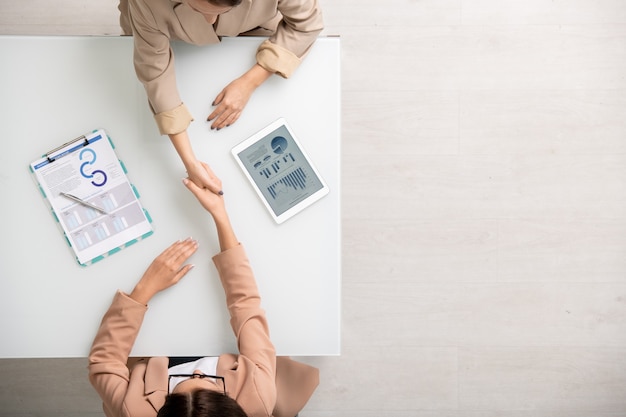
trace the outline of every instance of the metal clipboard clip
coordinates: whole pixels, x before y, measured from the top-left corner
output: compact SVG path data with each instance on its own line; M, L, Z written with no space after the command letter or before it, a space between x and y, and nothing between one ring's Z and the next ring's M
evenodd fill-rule
M89 145L89 141L85 135L82 135L57 147L47 152L43 155L48 161L50 163L54 162L57 159L64 156L68 153L76 149L79 146L70 147L73 145L80 141L84 141L83 146ZM53 153L64 150L64 151L56 155L52 155L55 154ZM65 149L71 147L71 149L67 150Z

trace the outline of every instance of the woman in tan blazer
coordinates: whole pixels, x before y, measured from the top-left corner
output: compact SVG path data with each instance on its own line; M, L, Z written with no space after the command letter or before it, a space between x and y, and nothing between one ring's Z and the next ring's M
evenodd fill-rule
M196 45L217 44L222 36L237 36L243 34L270 36L259 47L256 54L256 62L247 72L235 79L222 90L213 101L214 109L207 119L212 122L211 129L220 129L230 125L238 119L254 90L273 74L288 78L298 66L323 28L322 16L317 0L119 0L120 22L123 32L134 37L134 62L137 75L146 90L150 106L161 134L169 136L191 179L199 186L206 187L210 185L207 177L191 146L187 129L193 118L181 99L177 89L174 68L174 57L170 44L170 40L179 40Z
M191 270L192 265L185 263L198 249L198 243L191 238L175 242L155 259L130 293L117 292L110 307L103 318L89 354L89 379L103 401L104 411L107 417L146 417L184 415L211 416L259 416L294 417L306 404L319 382L319 374L317 369L287 358L276 358L274 347L270 339L265 312L261 308L260 297L248 259L231 226L222 195L197 186L186 178L184 183L214 219L221 252L213 257L224 290L232 328L237 338L239 354L225 354L215 358L203 358L214 362L215 378L209 378L204 371L196 369L173 386L169 382L169 376L174 368L168 369L170 361L167 357L144 358L128 367L128 358L139 331L150 300L155 294L176 284ZM204 163L203 165L212 188L221 189L221 182ZM200 412L200 402L205 410L208 404L213 410L195 414L188 413L189 408Z

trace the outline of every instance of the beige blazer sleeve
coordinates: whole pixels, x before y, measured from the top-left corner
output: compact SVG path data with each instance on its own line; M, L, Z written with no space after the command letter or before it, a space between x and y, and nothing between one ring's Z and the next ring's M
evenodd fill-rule
M250 417L268 416L283 417L293 417L303 408L319 384L319 371L311 366L294 361L286 357L276 358L265 314L261 307L259 294L249 261L241 245L228 251L223 252L213 258L225 291L227 304L231 318L231 325L237 338L239 355L228 354L221 356L218 365L218 374L226 376L229 395L233 396Z
M313 44L319 34L323 29L323 20L321 10L317 0L278 0L276 8L282 16L273 35L258 48L256 59L257 63L269 71L287 78L291 76Z
M229 395L236 399L250 417L264 416L293 417L306 403L319 383L319 373L317 369L285 358L276 359L274 346L271 341L268 325L250 263L242 246L238 246L220 253L213 258L226 294L226 302L231 318L230 322L237 339L239 355L230 354L221 356L218 365L218 374L227 378L227 388ZM130 373L127 367L128 356L134 344L148 307L139 303L118 290L110 307L104 316L93 343L89 356L89 380L101 397L105 414L109 417L154 417L164 402L167 392L167 358L154 358L137 363Z
M274 346L270 339L269 329L264 310L261 307L261 300L250 264L242 246L236 247L220 253L213 258L226 295L226 302L231 318L230 323L237 339L239 354L236 362L231 362L230 369L223 369L224 363L230 363L226 357L217 370L233 376L231 380L236 384L229 391L250 416L271 416L276 403L276 355Z
M128 2L128 15L133 34L134 44L133 59L136 73L139 80L145 88L150 107L154 115L161 134L170 134L179 133L185 130L193 119L192 115L182 101L177 88L175 69L175 58L170 43L172 36L167 29L168 22L176 19L168 20L164 17L173 12L167 8L168 2L157 2L148 5L144 0L133 0Z
M317 0L245 0L232 11L221 16L215 30L201 15L179 0L121 0L120 9L122 16L120 20L125 32L131 31L134 38L134 61L136 73L146 90L150 106L161 134L174 134L185 130L194 118L182 101L177 88L174 66L174 56L169 41L176 39L198 45L217 43L220 36L234 36L252 31L256 28L264 29L273 35L258 48L256 56L257 63L269 71L288 78L298 66L323 28L322 14Z
M90 382L102 399L104 411L107 416L130 416L129 412L124 403L127 394L130 378L130 372L126 365L131 350L134 344L145 314L147 307L135 301L125 294L118 290L110 307L104 316L93 343L90 351L88 369Z

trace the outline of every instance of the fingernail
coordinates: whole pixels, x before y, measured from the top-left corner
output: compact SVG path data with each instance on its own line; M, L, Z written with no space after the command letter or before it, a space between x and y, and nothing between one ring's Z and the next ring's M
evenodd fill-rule
M187 178L183 178L182 180L183 184L187 185L189 180Z
M224 195L224 193L221 189L218 193L218 195Z

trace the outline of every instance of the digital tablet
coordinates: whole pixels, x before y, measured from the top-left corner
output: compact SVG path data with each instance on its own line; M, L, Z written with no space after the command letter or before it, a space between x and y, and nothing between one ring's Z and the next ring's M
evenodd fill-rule
M272 217L279 224L290 218L326 195L329 191L328 187L316 169L284 119L280 118L271 124L234 147L232 153L241 168Z

